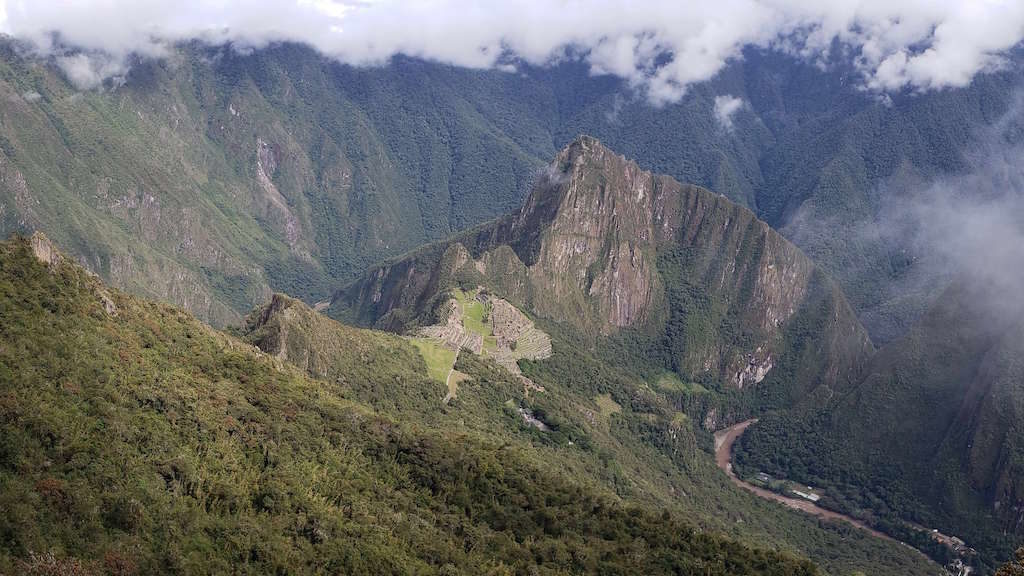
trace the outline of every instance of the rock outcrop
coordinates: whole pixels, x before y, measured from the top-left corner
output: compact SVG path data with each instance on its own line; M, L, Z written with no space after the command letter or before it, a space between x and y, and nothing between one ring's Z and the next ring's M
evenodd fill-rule
M61 267L67 259L51 240L45 234L37 231L30 236L29 242L33 255L52 271ZM93 284L93 291L99 299L103 310L109 315L114 316L118 315L118 309L109 291L97 280L95 275L87 270L81 269L95 280Z
M401 332L442 307L443 293L454 284L480 284L534 316L570 326L587 338L614 338L634 332L665 351L668 367L691 377L710 377L737 388L759 384L777 367L807 354L812 346L826 359L798 376L810 386L843 383L873 348L842 294L806 256L747 209L709 191L648 172L589 137L580 137L560 152L533 189L520 212L378 268L334 296L332 314L351 320ZM803 318L799 329L793 320Z

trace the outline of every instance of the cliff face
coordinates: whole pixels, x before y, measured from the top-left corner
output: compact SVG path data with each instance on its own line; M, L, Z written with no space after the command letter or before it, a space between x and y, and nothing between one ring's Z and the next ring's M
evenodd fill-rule
M668 349L671 367L688 376L707 375L737 388L761 382L791 346L785 334L797 317L811 313L824 318L810 329L825 353L839 350L842 356L822 369L821 380L830 385L848 374L853 364L871 351L870 342L840 293L799 250L746 209L708 191L648 172L589 137L581 137L562 150L537 183L520 211L488 225L377 268L335 295L331 311L337 316L398 331L421 321L437 304L437 296L455 284L482 285L537 316L571 326L587 338L607 338L633 331Z

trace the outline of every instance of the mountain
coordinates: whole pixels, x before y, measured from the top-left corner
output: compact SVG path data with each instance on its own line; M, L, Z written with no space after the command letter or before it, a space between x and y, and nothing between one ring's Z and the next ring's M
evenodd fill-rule
M345 383L317 381L251 346L201 324L179 309L145 301L105 287L38 235L0 243L0 335L0 488L0 570L33 574L133 574L178 572L297 573L610 573L817 574L813 565L790 555L755 549L694 529L672 515L624 505L521 458L518 451L477 436L400 423L349 400ZM363 351L376 351L382 373L392 365L405 375L423 369L423 362L388 355L371 336Z
M349 398L367 404L397 420L426 427L483 435L508 448L517 447L525 459L542 469L551 467L615 499L678 513L708 531L723 532L743 541L807 555L829 573L934 574L937 566L895 544L840 523L820 523L815 518L769 503L736 489L714 466L712 435L702 427L702 404L693 402L694 396L711 395L662 376L648 383L576 345L572 336L557 334L547 341L548 351L533 355L529 350L542 350L540 330L512 305L491 292L455 290L442 323L415 329L406 337L354 328L332 321L300 301L279 295L250 315L240 337L278 359L284 359L325 382L342 383ZM422 353L434 382L425 382L422 372L403 370L395 358L406 358L414 346ZM505 347L507 324L516 325L516 346ZM507 362L509 353L519 358L518 364ZM382 349L366 345L379 339Z
M957 535L978 551L989 568L1008 558L1024 533L1024 387L1024 321L1018 306L976 278L960 278L907 335L883 347L870 362L863 380L821 413L810 417L806 413L763 420L745 435L738 460L746 470L764 470L829 488L836 506L885 521L908 520Z
M584 340L616 347L625 363L645 372L669 370L685 381L697 381L724 391L751 391L769 404L794 405L820 387L822 391L843 387L874 348L840 290L804 254L747 209L709 191L645 171L590 137L580 137L560 152L519 212L379 267L334 296L331 315L400 332L434 321L455 287L471 290L480 285L537 317L567 328Z
M507 211L518 203L537 163L534 143L529 152L500 132L475 102L480 96L462 96L458 78L474 74L450 69L440 77L425 72L423 63L407 62L386 75L334 66L308 49L290 45L249 58L230 50L184 47L167 60L139 62L121 85L99 92L76 92L47 61L20 55L15 45L6 42L0 49L0 90L5 104L0 119L0 232L44 230L69 249L76 259L116 285L150 297L174 302L217 324L236 323L256 303L269 298L272 287L311 300L327 297L337 278L347 279L380 259ZM406 96L415 94L423 100L404 110ZM481 87L488 94L501 86Z
M721 192L785 234L841 283L859 317L880 343L903 334L941 290L942 283L918 280L922 259L905 245L864 233L888 217L887 201L938 177L966 172L988 128L1013 110L1020 72L1014 66L980 77L968 88L918 95L896 95L885 103L858 89L849 66L837 60L822 68L775 52L750 49L712 81L692 88L680 103L654 108L614 77L593 75L585 64L568 62L545 69L519 64L517 73L460 69L398 56L382 68L355 68L335 63L300 45L281 44L248 53L196 44L178 46L163 60L138 59L124 79L96 91L77 92L50 60L28 55L12 40L4 40L0 60L0 234L43 230L66 247L73 257L113 285L182 306L217 325L236 324L255 305L281 290L313 304L376 263L518 208L541 167L579 133L592 134L649 170ZM714 119L714 99L726 93L744 102L728 128Z

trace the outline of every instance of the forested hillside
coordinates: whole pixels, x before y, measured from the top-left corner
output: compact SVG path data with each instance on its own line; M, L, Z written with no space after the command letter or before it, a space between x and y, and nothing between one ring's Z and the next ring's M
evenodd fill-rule
M940 289L893 290L914 274L918 259L890 240L863 233L888 210L886 200L934 177L972 169L971 155L986 126L1006 115L1013 102L1014 70L980 77L969 88L879 101L847 82L848 70L839 62L824 70L777 54L750 50L709 83L694 86L680 103L655 108L611 76L592 76L584 65L569 62L543 69L520 65L517 73L461 69L399 57L385 67L355 68L337 64L302 46L282 45L242 54L231 49L186 45L166 59L136 61L125 79L93 91L77 92L48 61L23 55L7 40L0 54L0 232L43 230L62 243L75 258L118 287L178 304L217 324L237 323L249 308L279 289L313 303L378 261L516 209L544 164L579 133L590 133L648 169L725 194L780 230L838 279L865 325L882 341L902 333ZM726 127L714 119L714 97L731 94L744 102Z
M1024 325L1016 305L999 306L1001 300L990 286L961 278L906 336L883 347L869 364L864 380L820 413L801 411L763 419L743 436L737 455L738 464L748 476L760 471L824 488L829 506L875 521L901 537L914 538L914 531L902 523L906 520L956 535L980 552L982 564L991 569L1010 555L1024 533L1024 430L1020 427L1024 413Z
M346 384L312 380L237 340L206 327L178 309L141 300L106 288L95 278L64 258L44 237L0 243L0 426L0 570L6 573L49 574L250 573L514 574L599 573L816 574L814 566L793 556L754 549L693 528L676 515L627 506L524 459L517 450L478 436L399 423L349 400Z
M647 381L622 368L620 355L598 354L578 343L578 335L542 320L538 323L553 334L552 355L539 361L520 360L522 372L517 376L494 361L487 351L474 352L467 348L449 356L439 378L430 383L392 359L409 356L415 342L427 349L444 347L428 335L399 338L394 335L357 329L334 322L299 301L279 295L249 316L242 338L328 382L343 384L353 397L404 422L418 422L433 429L451 429L487 435L506 446L521 446L521 454L542 469L556 464L558 470L620 500L678 512L709 531L722 531L738 539L806 554L830 574L934 574L938 567L895 543L880 540L843 523L825 522L759 499L733 487L712 462L713 440L701 421L708 406L720 401L719 395L693 383L686 383L661 370ZM443 383L448 373L460 375L454 395L443 397ZM387 342L386 349L370 345L374 341ZM528 378L533 386L524 389L523 378ZM471 313L464 320L472 326Z

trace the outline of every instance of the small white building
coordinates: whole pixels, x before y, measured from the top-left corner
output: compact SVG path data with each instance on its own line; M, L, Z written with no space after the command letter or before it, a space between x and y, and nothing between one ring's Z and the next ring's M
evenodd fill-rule
M812 502L816 502L820 500L820 496L816 494L804 492L795 489L791 492L797 496Z

